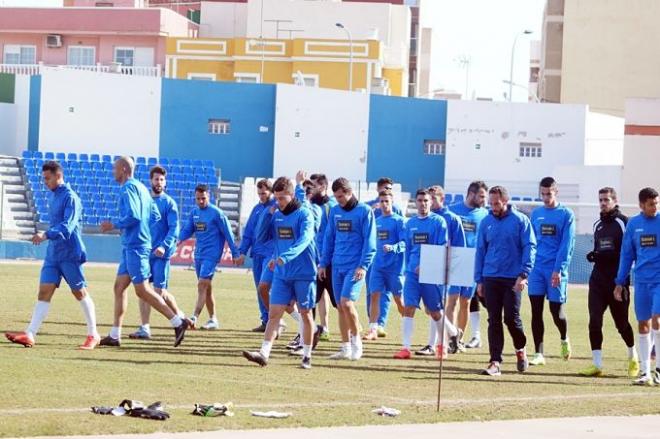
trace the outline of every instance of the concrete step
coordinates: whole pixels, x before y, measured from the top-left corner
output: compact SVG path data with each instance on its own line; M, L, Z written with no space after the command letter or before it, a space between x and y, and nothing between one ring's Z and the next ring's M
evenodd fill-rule
M34 214L31 212L28 211L24 212L12 212L13 219L16 221L25 220L34 220Z
M23 181L21 176L19 175L0 175L0 182L1 180L4 184L13 185L23 185Z
M239 202L237 201L225 201L223 200L219 202L219 207L225 211L230 210L238 210L239 206Z
M32 211L28 206L27 204L23 203L20 204L12 203L14 205L10 205L9 210L11 212L32 212Z

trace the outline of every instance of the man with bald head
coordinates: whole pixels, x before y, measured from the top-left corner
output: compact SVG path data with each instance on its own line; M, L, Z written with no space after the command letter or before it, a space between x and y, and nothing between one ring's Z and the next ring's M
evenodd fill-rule
M110 334L101 340L100 346L120 346L121 334L121 327L127 304L126 290L132 281L137 296L166 317L170 322L175 331L175 348L179 345L183 339L188 323L172 311L162 298L153 289L149 283L150 273L149 259L151 250L150 220L160 221L160 215L146 187L133 177L135 165L131 157L120 157L114 164L113 172L116 182L120 184L119 209L120 219L114 222L105 221L100 224L101 231L105 233L117 228L121 231L122 253L114 287L115 297L115 308L113 325Z

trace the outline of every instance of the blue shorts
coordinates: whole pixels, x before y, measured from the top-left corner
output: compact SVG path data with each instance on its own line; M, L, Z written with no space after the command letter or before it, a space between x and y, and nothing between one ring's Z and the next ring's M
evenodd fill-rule
M46 259L42 267L40 277L40 284L54 284L59 288L63 276L72 291L78 291L86 286L86 282L83 273L82 264L74 262L62 261L60 262L50 261Z
M352 301L358 301L362 288L365 283L365 279L357 281L352 279L356 269L337 269L333 267L332 270L332 277L333 291L336 302L338 305L343 297Z
M149 248L139 248L135 249L123 249L117 273L118 276L128 275L130 277L133 284L139 284L149 280L150 276L150 262L149 262L151 251Z
M394 295L398 296L402 294L404 281L404 276L399 273L375 269L370 270L370 276L368 286L369 295L375 292L385 293L390 292Z
M660 283L637 283L636 281L634 292L634 307L637 321L646 321L652 318L653 315L660 315Z
M464 298L471 299L474 295L476 291L476 285L474 285L470 287L461 287L451 286L448 292L449 295L459 295Z
M217 261L206 259L195 259L195 268L196 274L198 279L209 279L209 280L213 279L217 265Z
M149 260L151 272L150 282L152 283L155 288L163 289L167 289L170 271L170 258L165 259L165 258L156 257L152 255Z
M567 299L567 293L568 275L565 273L561 273L561 279L559 287L553 288L551 284L551 280L553 269L533 269L529 277L528 288L529 296L546 296L550 302L559 303L566 303Z
M269 263L271 259L270 257L265 257L267 258L264 258L262 267L259 280L259 283L272 284L273 280L274 271L271 271L268 266L268 262Z
M314 308L316 301L316 280L285 280L274 276L270 293L270 305L275 305L288 306L292 301L296 301L300 309L308 310Z
M425 284L419 282L419 276L413 273L406 273L403 294L403 298L404 306L419 308L420 300L422 301L429 312L435 312L442 309L442 289L441 285Z

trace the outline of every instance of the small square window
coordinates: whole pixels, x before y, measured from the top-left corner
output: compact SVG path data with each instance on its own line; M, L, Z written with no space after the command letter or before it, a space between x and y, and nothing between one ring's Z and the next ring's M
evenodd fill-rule
M424 155L445 155L445 142L441 140L428 139L424 141Z
M230 119L208 119L208 130L209 134L219 135L223 134L225 135L230 133Z
M519 157L525 157L538 158L542 157L542 147L541 143L537 142L520 142L519 147Z

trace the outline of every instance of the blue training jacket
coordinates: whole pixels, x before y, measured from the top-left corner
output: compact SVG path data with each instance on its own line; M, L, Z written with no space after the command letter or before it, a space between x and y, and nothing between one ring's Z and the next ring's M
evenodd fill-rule
M163 247L165 250L164 259L170 259L176 250L176 245L179 232L179 220L177 204L170 196L163 192L160 195L151 197L160 215L160 220L152 222L150 226L151 240L152 251L159 247Z
M351 210L345 210L339 204L330 209L328 222L324 237L323 250L320 266L325 268L332 264L333 269L354 269L361 268L368 270L376 253L376 228L375 219L371 208L353 198L355 205Z
M317 250L319 257L319 259L322 254L324 237L328 222L330 209L337 205L336 199L333 197L328 197L328 202L322 205L318 205L310 202L311 205L319 208L320 216L320 223L315 237ZM297 185L295 191L295 195L298 200L302 202L306 201L305 191L302 185ZM314 208L313 212L317 212Z
M373 206L379 203L381 198L377 197L376 199L365 202L368 206L372 207L374 213L374 215L376 219L382 216L383 215L382 211L383 210L379 207L374 208ZM395 204L392 204L392 212L398 215L403 216L403 214L400 208Z
M482 207L472 208L468 206L463 202L459 202L449 206L449 209L460 217L462 224L466 240L466 247L472 248L476 248L479 227L484 218L488 215L488 210Z
M260 222L257 236L261 239L271 239L274 244L273 252L270 256L275 262L279 258L283 260L284 265L275 265L274 276L284 280L308 280L312 281L316 278L317 270L317 250L314 238L317 224L310 206L301 203L296 209L286 214L277 209L272 215L267 211Z
M275 200L271 198L265 203L257 203L253 208L244 229L239 249L240 255L247 255L250 250L250 257L270 257L273 252L273 245L272 241L260 241L256 239L257 235L257 227L263 212L275 204Z
M556 207L550 209L543 206L537 208L532 211L531 220L537 242L537 247L534 265L534 270L552 270L553 272L566 273L570 264L575 244L575 217L572 211L560 204Z
M416 216L409 219L406 224L406 272L417 275L416 271L420 264L421 247L423 244L436 245L446 245L448 241L448 232L446 220L441 216L431 212L429 215L423 218Z
M475 281L480 284L485 277L516 278L522 273L529 274L533 268L536 250L536 240L530 220L513 206L509 205L506 214L502 217L497 217L491 212L482 222L479 228L478 240L476 249L475 272Z
M447 223L448 235L448 240L451 247L466 247L466 240L461 219L458 215L450 211L448 207L445 206L441 209L433 210L432 212L443 217Z
M405 219L401 216L393 213L391 216L381 216L376 219L376 236L377 240L376 249L376 255L373 263L372 270L378 270L398 273L402 274L404 269L404 259L406 248L406 242ZM392 251L386 252L382 249L385 244L393 246Z
M220 261L224 247L226 241L231 251L233 258L237 258L240 254L235 244L233 235L230 224L228 219L221 209L214 205L210 204L205 208L201 209L197 206L193 209L188 220L183 227L179 236L180 241L186 240L194 235L196 239L195 252L195 260L205 260Z
M658 275L660 272L660 248L658 245L658 239L660 236L660 216L648 217L641 213L629 219L624 233L617 277L615 281L617 285L624 285L629 274L633 263L635 264L634 270L635 282L644 283L654 283L658 282Z
M45 234L49 241L47 250L46 261L59 262L63 261L81 263L86 262L86 249L81 237L82 217L82 204L78 196L71 188L69 184L61 184L49 196L49 207L50 225Z
M119 195L119 220L113 223L114 227L121 230L121 241L123 246L128 249L146 248L151 249L151 238L150 227L151 221L160 221L160 214L157 209L147 188L140 182L133 178L129 178L125 183L121 185Z

